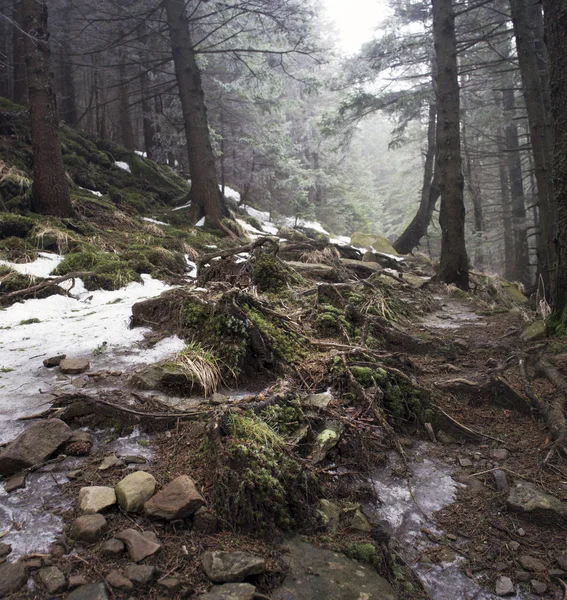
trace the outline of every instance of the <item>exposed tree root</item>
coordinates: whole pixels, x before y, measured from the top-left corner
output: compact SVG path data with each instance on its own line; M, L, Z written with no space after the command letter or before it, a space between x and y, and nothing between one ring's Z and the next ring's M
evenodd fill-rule
M89 277L95 274L92 272L73 272L63 276L46 280L40 283L30 287L5 294L0 294L0 303L3 303L17 297L25 297L34 295L43 290L50 287L54 287L65 281L72 279Z

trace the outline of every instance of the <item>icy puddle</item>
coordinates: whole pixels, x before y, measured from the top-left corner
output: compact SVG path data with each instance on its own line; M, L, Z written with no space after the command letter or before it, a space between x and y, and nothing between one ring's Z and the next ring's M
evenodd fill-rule
M436 311L425 316L420 322L425 328L436 329L458 329L465 325L485 326L486 322L470 308L462 304L443 297L435 296L433 298L442 304L442 310Z
M369 509L383 525L401 556L405 560L422 582L432 600L491 600L499 597L486 590L459 570L459 566L464 559L455 551L455 558L448 558L447 562L432 563L419 560L427 549L442 547L431 542L421 529L426 529L436 536L443 536L444 532L435 527L432 514L455 501L457 488L462 485L451 478L451 469L448 465L428 457L429 444L422 443L414 448L419 459L409 463L412 473L409 479L396 473L401 471L401 461L396 454L391 454L389 464L377 470L372 481L381 504ZM523 599L532 598L529 594L519 593L509 598ZM459 540L450 543L458 548Z

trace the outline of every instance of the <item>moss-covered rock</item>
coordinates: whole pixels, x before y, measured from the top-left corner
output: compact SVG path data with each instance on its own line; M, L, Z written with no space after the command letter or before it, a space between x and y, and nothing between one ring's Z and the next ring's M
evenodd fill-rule
M546 338L547 334L547 330L546 323L541 320L537 320L525 327L520 335L521 339L528 342L538 341Z
M399 255L392 246L388 239L382 236L357 232L351 237L351 244L356 247L361 248L373 248L377 252L394 255Z
M0 239L12 237L24 238L34 228L35 224L33 219L21 215L10 213L0 213Z
M253 276L253 280L260 292L273 292L277 293L286 287L286 282L291 278L289 270L279 260L275 255L267 253L263 253L258 256L254 265Z

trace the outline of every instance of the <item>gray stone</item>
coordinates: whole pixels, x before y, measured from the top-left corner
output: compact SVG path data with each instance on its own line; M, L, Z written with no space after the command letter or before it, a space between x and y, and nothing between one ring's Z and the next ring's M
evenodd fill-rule
M372 527L366 518L361 511L357 509L354 514L349 525L349 529L356 532L365 533L369 533L372 531Z
M458 460L461 467L472 467L473 465L472 461L468 458L459 457Z
M530 583L535 593L539 595L543 595L546 593L547 589L547 583L532 579Z
M326 420L325 427L318 435L315 440L312 455L312 459L315 464L323 461L329 451L337 444L344 429L344 425L342 422L333 420Z
M26 473L20 473L15 475L14 475L7 480L4 484L5 492L10 493L19 489L25 488L26 482Z
M44 367L48 368L52 368L60 365L61 361L66 358L66 354L60 354L62 355L57 355L43 360L43 363Z
M124 570L124 575L132 582L137 585L147 585L154 578L156 571L156 567L149 565L139 565L136 564L132 565L128 565Z
M82 586L76 589L66 597L66 600L110 600L104 583L95 583Z
M457 442L456 438L443 430L438 430L436 434L436 437L439 442L446 445L451 444L457 443Z
M94 441L92 434L87 431L79 430L74 430L71 437L63 446L61 452L70 456L88 456L92 449Z
M26 568L23 563L19 562L14 563L6 563L0 566L0 598L3 598L8 595L17 592L26 584L28 577L28 573Z
M117 538L125 543L131 559L135 562L139 562L145 558L154 554L160 550L161 545L151 540L146 532L142 533L133 529L128 529L116 535Z
M242 582L247 576L260 574L265 571L265 563L264 559L245 552L236 552L214 551L212 552L205 552L202 558L203 567L208 578L215 583L223 583Z
M29 427L0 453L0 474L6 476L12 475L22 470L42 463L57 451L72 435L71 429L62 421L58 419L46 419L33 424Z
M38 570L42 568L43 564L43 562L41 558L33 558L24 561L24 565L28 571Z
M323 393L309 395L303 400L303 404L307 406L318 408L326 408L333 399L332 395L328 392Z
M501 493L508 493L510 490L508 479L505 471L499 469L495 469L492 474L495 483L497 491Z
M124 456L120 456L120 458L124 463L129 464L146 464L147 460L143 456L135 455L126 455Z
M118 502L121 508L128 512L137 512L141 510L144 505L154 494L156 485L156 479L150 474L143 471L137 471L128 475L124 478L116 485L115 490Z
M218 520L216 515L206 507L203 506L197 510L194 516L193 526L194 530L204 534L213 534L217 532L218 528Z
M256 590L255 586L244 583L230 583L228 584L214 586L208 593L198 596L197 600L254 600Z
M181 586L181 580L177 578L173 577L165 577L167 578L160 579L157 583L158 588L161 588L169 592L174 592L178 590Z
M105 555L110 556L117 556L121 554L125 551L125 546L123 542L115 538L113 538L102 543L100 547L100 552Z
M230 397L219 393L215 393L209 398L209 402L214 405L221 405L226 403L230 401Z
M126 466L125 465L124 461L119 458L114 454L107 456L103 459L98 468L101 471L109 470L109 469Z
M106 582L113 588L123 591L130 591L134 589L134 584L117 570L112 570L107 574L106 578Z
M144 508L145 512L150 516L171 520L183 519L195 513L198 509L204 505L204 500L197 490L192 479L186 475L182 475L172 481L145 503Z
M339 525L341 510L337 504L325 499L320 499L318 505L318 513L324 527L332 531L337 529Z
M564 578L567 572L565 570L561 569L549 569L548 572L548 576L551 578Z
M529 572L517 570L514 575L517 580L521 582L527 582L529 581L531 576Z
M72 590L78 587L87 585L87 581L85 577L81 575L73 575L69 577L68 582L68 590Z
M0 542L0 558L4 558L12 552L12 547L11 545L6 543Z
M67 582L63 573L56 567L52 566L38 570L37 577L41 584L49 594L57 594L67 590Z
M495 592L497 596L510 596L515 594L515 590L514 585L512 581L509 577L504 576L500 576L496 579L495 588Z
M519 542L515 541L511 541L508 545L510 549L511 550L515 552L515 551L519 550L520 546Z
M106 519L100 514L80 516L71 524L70 538L80 541L95 542L99 540L108 529L108 525Z
M507 501L509 508L522 513L536 519L546 521L557 517L562 519L567 520L567 503L563 502L554 496L548 494L533 484L525 481L519 481L513 485L509 494Z
M505 461L509 456L509 452L507 449L503 448L499 448L491 451L490 454L492 458L498 461Z
M69 471L66 475L68 479L73 480L77 479L83 476L83 471L81 470L71 470L73 471Z
M88 359L80 358L66 358L60 361L59 367L62 373L65 374L75 375L80 374L86 371L90 368L90 363Z
M517 533L518 536L523 537L526 535L525 530L522 528L518 528Z
M79 492L79 510L84 514L95 514L110 506L116 504L116 496L115 491L112 487L98 486L82 487Z
M521 332L520 337L522 340L531 342L541 340L546 338L547 334L545 322L538 319L529 325Z
M340 600L359 600L363 598L370 600L396 600L396 595L390 584L371 567L350 559L342 554L316 547L297 537L286 544L288 552L282 557L289 567L281 587L275 590L271 595L272 600L298 600L311 599Z
M519 563L525 570L533 572L542 572L546 571L546 565L538 559L534 557L527 555L523 555L519 557Z
M556 558L556 560L559 565L562 569L567 570L567 554L564 554Z

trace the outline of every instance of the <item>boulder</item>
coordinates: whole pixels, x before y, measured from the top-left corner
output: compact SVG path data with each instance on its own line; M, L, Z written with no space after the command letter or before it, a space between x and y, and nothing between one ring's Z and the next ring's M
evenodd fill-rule
M341 511L340 507L336 504L326 499L321 499L318 504L318 514L324 527L330 530L335 530L338 528L340 519Z
M524 341L529 342L533 342L545 339L547 335L546 326L545 321L537 320L532 323L523 329L519 337Z
M198 596L197 600L254 600L256 592L255 586L244 583L230 583L228 584L214 586L208 593Z
M344 425L339 421L331 420L326 420L325 427L321 433L319 433L315 440L312 455L312 459L314 463L321 462L326 456L330 449L334 447L337 444L344 429Z
M137 512L141 510L144 505L154 494L156 485L156 479L150 474L143 471L137 471L128 475L124 478L116 485L115 490L118 502L121 508L128 512Z
M62 373L66 374L75 375L80 374L86 371L90 368L90 363L88 359L80 358L66 358L60 361L59 367Z
M303 401L304 406L309 406L317 408L326 408L332 400L332 396L329 392L308 395Z
M33 424L29 427L0 453L0 474L6 476L12 475L22 470L42 463L57 451L72 435L72 430L62 421L58 419L46 419Z
M560 519L567 520L567 504L554 496L548 494L530 482L520 481L512 485L507 501L508 507L513 510L524 514L538 520L546 521Z
M113 588L123 591L130 591L134 589L134 584L119 571L115 569L109 572L106 577L106 582Z
M192 479L186 475L182 475L172 481L145 503L144 510L149 516L158 517L168 520L172 520L183 519L193 514L201 507L205 504L204 500L197 490Z
M70 533L71 538L79 541L94 542L98 541L108 529L108 525L106 520L101 514L93 514L91 515L86 515L78 518L72 523Z
M112 505L116 504L116 494L114 489L110 487L100 486L82 487L79 492L79 510L84 514L95 514Z
M92 448L94 441L92 434L86 431L80 430L74 430L71 437L63 446L61 452L70 456L88 456Z
M195 531L205 534L213 534L217 532L218 528L218 520L216 515L210 510L204 506L203 506L197 510L194 516L193 527Z
M365 533L369 533L372 531L372 527L366 518L358 508L354 513L349 526L349 529L356 532Z
M133 529L128 529L116 535L117 538L125 543L131 559L136 563L141 561L145 558L154 554L160 550L161 545L149 538L147 533L138 531Z
M43 360L43 363L44 367L48 368L52 368L60 365L61 361L66 358L66 354L60 354L62 355L57 355Z
M132 565L128 565L124 570L124 575L131 581L136 585L146 585L154 578L156 571L156 567L149 565L139 565L136 564Z
M375 251L392 255L397 256L398 254L391 244L388 239L383 236L371 234L367 234L356 232L351 238L351 245L358 248L371 248Z
M260 574L265 571L265 563L264 559L245 552L240 552L210 551L203 554L202 561L203 567L208 578L215 583L221 583L242 582L247 576Z
M22 562L17 562L13 563L6 563L0 566L0 598L2 598L18 591L26 584L28 577L27 569Z
M67 589L67 581L65 576L56 566L49 566L38 571L37 576L38 580L50 595L59 594Z
M511 596L515 594L515 589L512 580L508 577L503 576L499 576L496 580L495 585L495 594L502 597L507 596Z
M125 546L123 542L115 538L111 538L113 539L108 540L101 544L100 549L101 554L109 556L117 556L121 554L125 551Z
M226 403L230 401L230 397L216 392L212 394L212 395L209 399L209 403L215 405L221 405Z
M109 470L109 469L121 467L125 466L124 461L119 458L114 454L106 456L100 464L98 468L101 471Z
M79 587L67 596L65 600L110 600L104 583L93 583L95 584L90 584Z
M543 596L547 591L547 584L544 582L537 580L533 579L530 581L532 588L537 595L539 595Z

